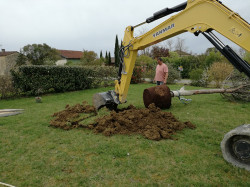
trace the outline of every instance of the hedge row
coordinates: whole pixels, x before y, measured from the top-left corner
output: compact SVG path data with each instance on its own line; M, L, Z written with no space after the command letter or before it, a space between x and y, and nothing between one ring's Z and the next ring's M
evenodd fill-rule
M49 66L22 66L16 71L12 71L13 81L15 89L20 93L27 95L38 95L46 93L55 92L60 92L80 90L90 88L93 82L93 76L94 72L88 68L80 67L82 68L76 67L71 67Z
M118 73L118 69L117 67L109 66L84 66L84 68L86 68L92 71L93 71L93 79L92 86L93 88L100 87L114 86L114 80L117 79Z
M20 66L16 71L12 71L12 75L13 83L15 89L17 93L24 95L40 95L45 93L60 92L73 91L99 87L108 86L114 86L114 79L116 79L118 70L117 68L109 66L72 66L74 67L66 66Z

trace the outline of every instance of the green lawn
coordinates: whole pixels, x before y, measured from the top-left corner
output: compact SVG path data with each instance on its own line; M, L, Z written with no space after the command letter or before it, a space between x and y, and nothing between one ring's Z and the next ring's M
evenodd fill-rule
M106 91L113 87L42 96L43 103L35 103L34 97L0 101L0 109L15 108L25 109L24 113L20 115L0 118L0 181L16 186L144 186L191 186L250 186L250 172L232 166L223 159L220 147L220 143L225 133L242 124L250 123L250 103L235 103L226 101L219 94L188 96L193 100L190 104L184 105L176 98L172 98L172 107L168 111L172 112L180 121L190 121L198 127L194 130L186 129L174 135L179 140L170 140L152 141L136 135L131 136L117 135L110 137L106 137L100 134L94 134L90 131L85 129L77 129L66 131L49 127L52 113L62 110L68 104L73 105L84 100L92 104L92 97L94 93ZM140 107L144 107L142 97L143 89L153 86L152 84L140 84L138 85L131 85L128 96L128 102L118 107L125 107L130 104ZM181 85L170 85L171 90L181 89ZM189 86L185 89L198 89Z

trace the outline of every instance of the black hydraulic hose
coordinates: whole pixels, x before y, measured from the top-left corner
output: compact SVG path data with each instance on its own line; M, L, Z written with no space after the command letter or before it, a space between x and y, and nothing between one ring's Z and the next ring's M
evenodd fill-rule
M247 62L242 59L227 45L225 46L222 42L217 39L217 37L212 37L215 35L211 34L209 35L203 32L202 34L220 51L232 64L237 69L241 72L244 72L249 78L250 76L250 66Z
M183 3L171 8L165 8L153 14L153 16L146 19L146 22L149 23L150 23L165 16L172 14L172 13L180 11L185 9L187 5L187 2L185 2Z
M122 45L118 53L119 59L119 63L118 78L119 83L121 78L123 65L124 52L124 48Z

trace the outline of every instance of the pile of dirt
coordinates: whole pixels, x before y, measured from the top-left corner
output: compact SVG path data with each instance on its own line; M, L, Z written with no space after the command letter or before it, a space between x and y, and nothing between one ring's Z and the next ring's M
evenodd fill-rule
M172 113L163 111L159 108L152 104L147 108L139 109L131 105L129 107L116 111L111 111L109 115L104 116L100 118L95 119L95 122L90 124L84 124L84 120L90 117L97 115L97 113L94 107L84 102L82 105L78 104L71 107L67 105L65 110L54 114L55 119L52 120L50 124L51 126L58 127L68 130L74 128L84 127L85 128L91 129L96 133L101 133L106 136L110 136L116 134L141 134L146 138L151 140L172 139L172 135L177 131L183 130L185 128L189 128L193 129L196 127L190 122L181 122L174 117ZM83 116L82 117L82 113L88 114Z
M83 126L83 124L79 123L91 117L97 115L97 112L94 106L88 105L85 101L81 104L77 104L73 106L66 105L65 110L55 113L54 113L52 117L56 117L52 120L51 119L50 125L52 126L66 130L71 130L69 129L77 128Z

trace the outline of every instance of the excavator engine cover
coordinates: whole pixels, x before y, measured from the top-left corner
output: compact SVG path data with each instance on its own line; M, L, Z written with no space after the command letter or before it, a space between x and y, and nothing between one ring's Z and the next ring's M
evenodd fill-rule
M162 109L169 109L171 105L171 95L169 87L165 85L161 85L157 86L145 89L143 93L143 99L145 107L148 108L149 105L153 103L158 107Z

